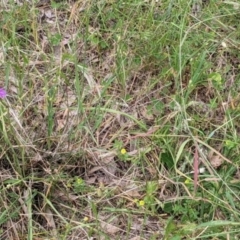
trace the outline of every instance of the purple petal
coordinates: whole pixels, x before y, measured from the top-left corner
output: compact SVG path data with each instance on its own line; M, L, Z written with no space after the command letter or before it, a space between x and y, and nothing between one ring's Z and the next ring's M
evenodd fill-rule
M1 88L0 89L0 98L5 98L7 95L7 93L5 89Z

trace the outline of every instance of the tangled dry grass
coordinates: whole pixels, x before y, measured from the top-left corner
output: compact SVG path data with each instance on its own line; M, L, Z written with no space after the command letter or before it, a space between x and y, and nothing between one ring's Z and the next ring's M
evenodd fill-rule
M1 160L0 165L0 211L1 239L132 239L231 239L239 235L239 198L238 194L239 132L239 29L238 25L239 7L238 2L188 1L144 1L140 0L122 1L2 1L0 13L1 26L0 71L1 86L7 90L7 97L0 101Z

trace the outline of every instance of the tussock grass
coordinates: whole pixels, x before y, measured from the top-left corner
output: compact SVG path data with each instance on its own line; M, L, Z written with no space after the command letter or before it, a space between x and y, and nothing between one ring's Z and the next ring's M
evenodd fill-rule
M0 86L7 90L8 96L0 101L0 146L1 150L0 173L0 239L189 239L233 239L239 236L239 116L239 3L224 1L105 1L0 1L1 44L0 53Z

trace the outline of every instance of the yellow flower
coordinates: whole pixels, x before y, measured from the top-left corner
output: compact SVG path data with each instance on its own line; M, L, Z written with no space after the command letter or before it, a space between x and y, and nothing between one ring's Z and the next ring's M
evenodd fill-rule
M139 206L144 206L145 204L144 200L140 200L139 202Z
M186 179L184 183L187 185L188 183L189 185L191 181L189 180L191 179Z
M84 217L83 221L86 222L90 221L88 220L90 219L86 216L87 217Z
M127 153L126 149L124 148L121 149L121 154L123 155Z

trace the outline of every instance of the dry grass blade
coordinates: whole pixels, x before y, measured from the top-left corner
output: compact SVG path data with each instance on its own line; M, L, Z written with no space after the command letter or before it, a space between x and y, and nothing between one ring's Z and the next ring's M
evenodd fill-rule
M198 182L199 166L199 160L198 149L199 148L195 147L194 160L194 191L196 192L197 190Z

